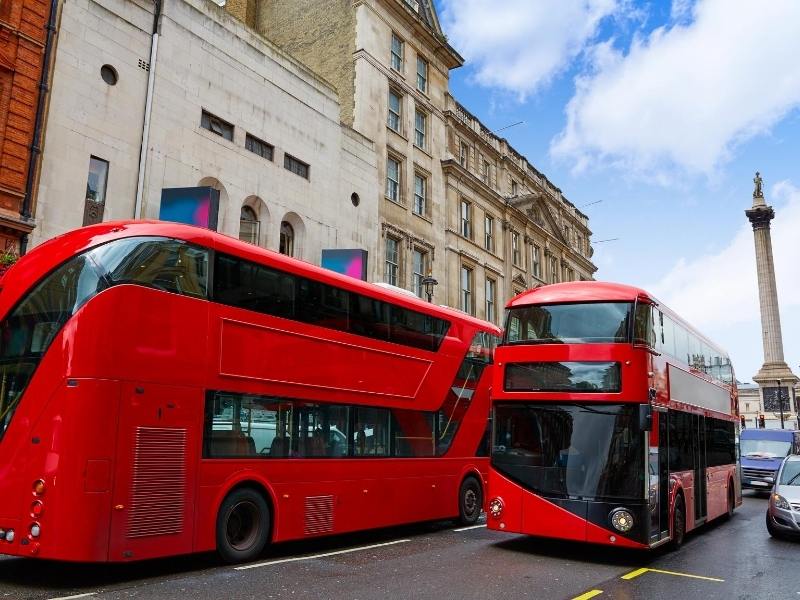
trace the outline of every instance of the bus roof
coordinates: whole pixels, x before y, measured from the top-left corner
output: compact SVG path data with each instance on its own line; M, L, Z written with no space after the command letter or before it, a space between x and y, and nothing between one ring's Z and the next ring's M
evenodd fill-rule
M631 302L640 299L657 302L652 296L642 289L628 285L598 281L576 281L542 286L524 292L511 299L507 304L507 308L540 304L551 304L558 303L608 301Z
M469 322L499 335L501 330L498 326L457 310L429 303L419 298L356 279L277 252L259 247L230 236L192 225L152 220L130 220L102 223L81 228L62 234L38 246L22 257L14 269L18 274L24 269L31 279L25 284L31 285L71 256L98 245L117 239L138 236L159 236L179 239L205 246L251 260L268 259L270 264L281 267L297 275L305 275L356 291L428 314L453 321Z

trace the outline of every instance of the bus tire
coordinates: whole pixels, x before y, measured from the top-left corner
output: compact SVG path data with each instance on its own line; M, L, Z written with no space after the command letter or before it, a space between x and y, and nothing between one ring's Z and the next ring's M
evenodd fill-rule
M730 519L733 517L735 509L735 500L733 482L729 480L728 488L727 501L727 511L725 517L726 519Z
M686 528L686 515L684 503L684 499L682 494L678 494L675 501L672 520L672 538L669 545L670 549L675 550L679 549L682 545L684 540Z
M271 517L269 507L263 495L253 488L243 487L234 490L227 495L220 507L217 518L216 529L217 552L226 563L239 563L253 560L260 555L268 541Z
M483 506L483 491L480 482L473 476L468 476L462 481L459 492L459 522L464 525L474 525L479 519Z

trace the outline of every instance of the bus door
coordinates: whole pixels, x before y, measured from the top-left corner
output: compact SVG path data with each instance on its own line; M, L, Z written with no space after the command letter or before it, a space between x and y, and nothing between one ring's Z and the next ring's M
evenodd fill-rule
M650 447L649 468L651 483L648 500L650 505L651 517L650 544L652 544L669 537L669 466L668 413L666 409L654 406L653 413L654 419L653 430L651 436L657 433L657 438Z
M707 518L707 498L708 482L706 452L706 434L705 417L698 415L692 415L692 429L694 437L695 458L694 463L695 497L694 495L695 509L695 524L699 524Z
M203 395L202 390L162 385L125 383L123 387L119 422L113 497L109 559L113 561L140 559L192 552L193 548L193 528L197 467L199 456Z

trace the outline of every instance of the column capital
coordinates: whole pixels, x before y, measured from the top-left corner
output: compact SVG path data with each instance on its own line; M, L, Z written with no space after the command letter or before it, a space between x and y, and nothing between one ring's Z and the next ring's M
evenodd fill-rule
M770 206L763 206L765 207L753 208L744 212L751 223L754 231L761 229L770 229L770 222L775 216L774 209Z

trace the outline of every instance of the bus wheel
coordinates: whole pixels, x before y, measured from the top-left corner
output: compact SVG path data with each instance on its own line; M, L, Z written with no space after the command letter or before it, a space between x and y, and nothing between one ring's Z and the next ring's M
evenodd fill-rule
M670 543L670 548L676 550L682 546L684 540L686 524L686 520L684 502L683 496L679 494L676 499L673 514L673 525L672 530L673 532L672 539Z
M222 559L229 563L236 563L249 561L258 557L264 548L268 540L270 524L270 510L262 494L252 488L240 488L231 492L222 503L217 517L216 534L217 550Z
M467 525L473 525L477 522L482 510L483 504L483 494L481 485L475 477L470 476L464 479L461 485L459 493L459 519L462 524Z
M727 509L726 518L729 519L733 517L735 506L734 490L732 481L729 481L727 499Z

